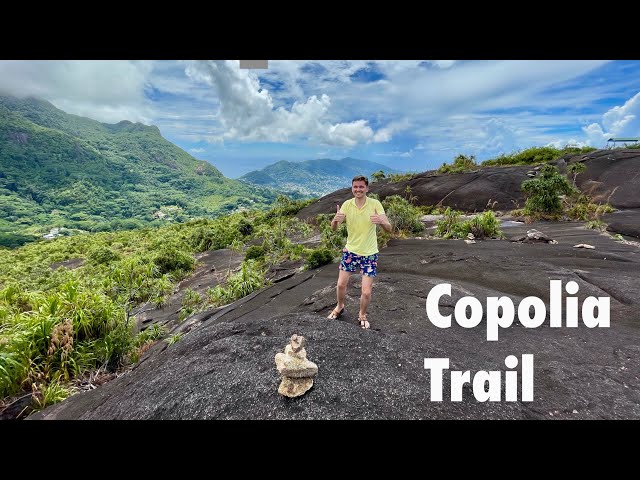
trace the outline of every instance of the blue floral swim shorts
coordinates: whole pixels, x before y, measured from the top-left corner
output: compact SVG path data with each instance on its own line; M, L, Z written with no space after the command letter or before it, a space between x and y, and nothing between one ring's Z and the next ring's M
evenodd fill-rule
M375 277L377 274L377 267L378 253L367 256L362 256L352 253L345 249L342 250L342 258L339 266L339 270L355 273L358 266L360 267L360 273L365 276Z

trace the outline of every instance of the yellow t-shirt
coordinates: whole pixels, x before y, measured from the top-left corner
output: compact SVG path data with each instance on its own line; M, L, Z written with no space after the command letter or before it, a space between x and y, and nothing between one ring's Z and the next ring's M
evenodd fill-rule
M379 252L377 242L376 229L376 225L371 222L370 216L376 212L379 214L386 214L380 201L372 198L366 197L366 201L362 208L358 208L355 203L356 198L351 198L343 203L340 209L345 215L345 220L348 232L347 243L345 247L348 251L361 256L368 256Z

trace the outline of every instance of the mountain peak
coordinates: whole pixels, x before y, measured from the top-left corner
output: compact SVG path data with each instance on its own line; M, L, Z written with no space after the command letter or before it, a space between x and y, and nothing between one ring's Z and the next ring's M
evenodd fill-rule
M387 173L403 173L398 170L378 163L356 159L349 156L339 160L325 158L295 162L281 160L262 169L250 172L240 177L244 181L262 186L268 186L281 191L294 192L296 191L304 195L315 196L322 196L333 191L350 186L352 178L357 175L365 175L369 176L376 171L383 170Z

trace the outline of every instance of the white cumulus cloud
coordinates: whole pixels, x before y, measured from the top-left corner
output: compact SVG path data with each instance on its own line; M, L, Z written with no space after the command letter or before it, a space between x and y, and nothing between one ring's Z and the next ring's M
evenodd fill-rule
M621 106L614 106L604 114L600 123L592 123L582 129L588 135L589 139L594 145L598 145L612 137L640 137L640 91Z
M2 60L0 64L0 92L21 97L32 96L44 98L66 112L88 117L108 123L116 123L122 120L149 123L151 114L144 98L144 90L146 79L152 67L150 62L126 61L98 61L80 60L58 61L22 61Z
M220 108L219 119L224 128L223 139L232 139L246 141L286 142L301 139L334 146L353 146L359 143L364 143L388 141L389 135L382 134L377 135L364 119L337 123L329 121L330 98L327 94L313 95L304 100L294 102L289 110L282 106L275 108L273 99L266 88L262 88L256 76L248 70L240 70L238 61L207 61L190 63L186 70L187 75L194 80L207 83L215 87L218 93Z

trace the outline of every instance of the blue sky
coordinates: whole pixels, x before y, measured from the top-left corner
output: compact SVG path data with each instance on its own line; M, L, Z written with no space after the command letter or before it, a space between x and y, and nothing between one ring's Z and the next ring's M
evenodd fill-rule
M209 161L231 179L281 160L300 161L312 159L353 157L373 161L405 171L425 171L452 161L458 154L473 155L480 161L533 146L568 145L604 147L608 137L640 137L640 61L558 60L390 60L386 61L348 60L293 61L269 60L267 69L239 69L239 61L120 61L112 60L36 61L0 60L0 93L43 97L62 110L109 123L125 120L158 126L163 136L199 159Z

